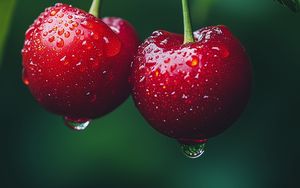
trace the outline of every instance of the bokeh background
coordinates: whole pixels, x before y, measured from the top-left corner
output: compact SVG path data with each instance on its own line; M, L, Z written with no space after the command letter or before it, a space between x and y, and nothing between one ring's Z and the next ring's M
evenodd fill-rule
M299 59L300 49L300 14L296 14L271 0L251 0L247 1L237 0L190 0L194 29L209 25L222 24L228 25L232 31L244 44L253 63L254 77L253 95L247 108L239 120L224 133L210 140L207 145L205 154L200 158L195 160L184 158L178 145L175 141L158 133L149 126L136 109L131 98L114 112L100 119L95 120L85 132L74 132L63 125L62 118L47 112L36 103L26 87L21 83L21 49L23 44L25 31L44 8L52 5L58 1L42 0L0 0L0 110L0 187L36 187L77 188L98 187L112 188L117 187L136 187L151 188L155 187L190 188L266 188L299 187L300 169L299 115L300 101L300 63ZM102 6L101 16L119 16L129 20L136 28L142 40L155 30L163 29L179 33L183 31L180 0L106 0ZM64 0L63 2L88 10L91 2L87 0Z

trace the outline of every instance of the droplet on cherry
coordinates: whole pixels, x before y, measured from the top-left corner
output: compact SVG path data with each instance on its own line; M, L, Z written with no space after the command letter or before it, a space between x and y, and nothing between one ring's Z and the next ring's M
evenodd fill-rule
M204 150L206 142L202 142L200 143L181 143L181 147L182 151L186 157L187 156L189 158L194 159L198 158L203 155L203 153L206 151Z
M84 118L76 119L68 117L64 117L64 121L65 125L74 130L78 131L82 131L86 129L89 125L91 121L92 120Z

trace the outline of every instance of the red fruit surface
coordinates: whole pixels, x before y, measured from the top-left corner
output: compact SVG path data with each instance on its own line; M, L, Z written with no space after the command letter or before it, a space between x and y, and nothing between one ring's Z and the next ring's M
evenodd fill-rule
M130 73L130 65L138 45L138 38L132 26L126 21L119 18L113 18L105 19L105 23L92 15L71 6L63 4L56 4L55 6L48 8L38 17L30 28L26 32L24 47L22 51L23 61L23 80L39 103L48 110L54 113L72 118L95 118L109 113L122 103L129 96L130 90L130 86L128 80Z
M241 114L247 103L250 95L251 85L251 66L244 49L239 42L225 26L211 26L199 30L194 33L196 42L192 43L183 44L183 36L163 31L156 31L139 47L138 52L133 65L133 95L135 103L137 107L150 125L160 132L166 135L177 139L182 142L192 143L203 142L207 139L217 135L222 132L234 123Z

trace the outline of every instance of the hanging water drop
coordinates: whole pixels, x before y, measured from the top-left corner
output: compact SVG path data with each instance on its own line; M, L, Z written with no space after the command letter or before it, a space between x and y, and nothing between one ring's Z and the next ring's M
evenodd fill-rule
M203 154L205 150L204 151L205 145L206 143L204 142L200 142L202 143L193 143L191 144L181 143L181 148L185 156L187 156L189 158L194 159L199 157Z
M90 123L90 119L83 118L77 119L66 117L64 117L64 121L65 125L72 129L77 131L81 131L86 129Z

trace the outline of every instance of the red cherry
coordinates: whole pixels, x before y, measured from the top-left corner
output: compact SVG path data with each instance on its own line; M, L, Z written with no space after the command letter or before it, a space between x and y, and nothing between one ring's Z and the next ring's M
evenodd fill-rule
M72 119L75 124L85 119L90 119L102 116L112 111L124 101L129 96L130 90L130 86L128 79L130 72L130 65L138 45L138 38L132 26L126 21L119 18L110 18L104 19L105 23L92 15L84 11L65 4L57 4L53 7L47 8L35 21L31 27L26 32L24 47L22 51L23 61L23 80L39 103L48 110L52 112L66 117L66 119Z
M208 139L221 133L233 124L241 114L247 103L250 95L251 83L251 66L244 49L239 42L225 26L212 26L198 30L194 34L196 42L183 44L183 36L163 31L155 31L139 48L133 66L133 97L137 107L151 126L163 134L176 139L183 144L183 149L191 153L191 157L196 157L203 152L203 145Z

